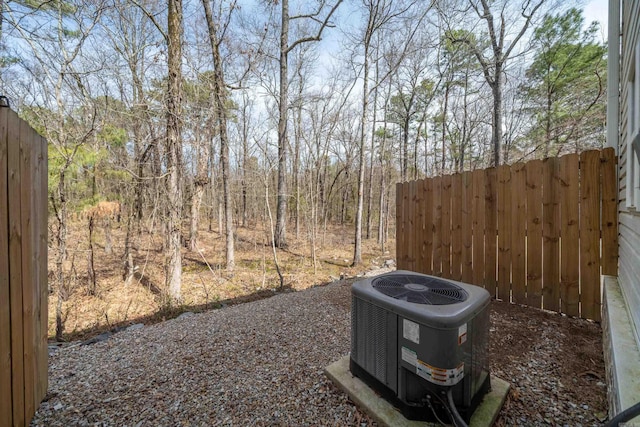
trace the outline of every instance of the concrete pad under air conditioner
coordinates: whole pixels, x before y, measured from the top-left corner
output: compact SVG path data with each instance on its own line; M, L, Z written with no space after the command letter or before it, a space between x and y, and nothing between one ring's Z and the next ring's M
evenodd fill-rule
M325 373L337 386L347 393L354 402L377 422L384 426L403 427L425 427L439 425L433 423L408 420L390 403L385 400L367 385L349 372L349 354L325 368ZM494 423L506 398L510 387L507 382L492 375L491 380L491 391L485 395L482 401L473 414L471 420L470 427L489 427Z

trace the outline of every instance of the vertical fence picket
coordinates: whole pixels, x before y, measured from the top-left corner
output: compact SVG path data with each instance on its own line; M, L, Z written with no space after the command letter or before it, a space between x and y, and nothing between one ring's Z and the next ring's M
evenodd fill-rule
M560 158L559 172L561 184L561 255L560 287L561 301L561 311L572 316L579 316L579 244L579 218L578 214L579 192L578 154L571 154Z
M396 260L398 269L402 269L406 268L405 262L406 254L405 237L407 233L404 227L404 222L403 211L406 206L405 196L403 193L403 183L397 183L396 187Z
M426 235L424 221L425 214L424 185L424 180L420 180L415 182L416 190L416 219L415 232L416 236L415 247L416 245L415 254L415 271L427 273L424 260L425 256L425 246L424 244Z
M413 271L416 271L415 255L416 243L416 226L416 181L411 181L405 184L408 186L408 204L405 208L407 215L404 220L406 230L408 226L409 233L406 234L406 245L407 249L406 262L406 269ZM402 191L407 191L407 187Z
M559 162L557 158L548 158L543 161L543 246L542 250L543 280L543 307L548 310L557 312L560 308L560 209L559 169L558 168Z
M601 304L600 281L600 196L599 188L600 178L600 152L596 150L581 152L580 161L580 276L581 302L581 317L599 321Z
M39 138L40 155L38 159L40 167L36 174L39 180L39 185L37 189L38 197L38 209L41 214L39 220L39 243L40 249L38 257L39 260L38 267L40 271L39 276L39 285L40 307L39 315L40 327L39 343L40 347L39 352L38 383L39 388L38 399L40 401L45 398L48 387L48 347L47 343L48 333L48 268L47 263L41 261L48 259L48 157L48 148L47 141L42 137Z
M11 348L11 332L10 323L11 317L9 267L9 237L8 232L9 228L8 195L8 148L7 129L8 109L0 107L0 425L6 426L13 425L12 415Z
M511 168L507 165L502 165L497 168L498 192L498 207L497 214L498 224L497 228L498 238L498 293L497 297L507 302L511 301L510 293L511 283L511 242L510 238L512 214L511 211Z
M542 232L543 210L543 189L542 185L543 171L542 160L534 160L526 163L526 188L527 210L526 256L526 260L527 270L526 274L527 304L533 307L542 307Z
M36 347L35 326L35 298L36 288L34 284L34 269L35 265L33 239L34 235L33 224L34 226L33 215L34 207L31 203L34 189L33 184L32 170L33 166L32 149L34 138L29 126L25 121L20 121L20 140L15 142L19 146L20 160L21 184L20 195L21 257L22 301L23 367L24 377L24 414L25 420L30 420L35 412L35 392L34 387L36 382L35 351Z
M462 222L463 198L462 174L456 174L451 177L451 270L450 277L455 280L462 280Z
M472 173L468 171L462 174L463 188L462 226L462 281L466 283L471 283L473 279L473 255L472 248L473 244L472 235L472 210L473 184Z
M489 291L492 296L496 296L497 276L497 177L495 168L489 168L484 171L485 175L485 256L484 260L485 276L485 288Z
M424 263L423 267L425 272L428 274L433 274L433 227L433 179L426 179L423 182L424 197L423 195L424 205L424 234L423 238L424 240L423 244L424 252Z
M25 404L24 361L22 356L24 352L22 305L22 255L21 246L22 232L20 211L21 207L21 201L20 146L19 142L20 134L20 122L16 113L8 111L8 178L9 222L9 270L11 317L11 347L13 420L14 424L25 425Z
M442 234L441 238L442 242L442 277L451 278L451 175L446 175L442 177Z
M435 177L433 180L433 275L442 276L442 177Z
M512 285L512 298L513 302L521 304L526 303L526 259L525 250L526 228L526 173L524 164L517 163L512 166L512 209L511 213L512 217L511 240Z
M484 171L480 170L475 170L472 175L473 181L472 220L473 235L472 237L473 245L473 266L472 283L478 286L484 287L484 239L485 217L485 208L484 210L485 196Z

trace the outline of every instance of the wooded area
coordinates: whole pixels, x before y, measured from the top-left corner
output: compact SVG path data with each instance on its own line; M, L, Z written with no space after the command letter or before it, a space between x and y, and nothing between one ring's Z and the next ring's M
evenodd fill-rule
M2 2L0 85L22 118L47 139L49 146L50 293L56 297L57 338L61 339L64 327L63 305L79 290L96 296L96 250L120 257L124 284L140 283L140 270L148 255L140 249L150 236L163 236L157 250L163 254L164 281L160 290L166 304L180 304L184 256L210 264L200 246L203 231L216 232L225 239L225 268L230 277L237 268L238 231L265 227L280 288L288 281L278 261L292 240L308 239L315 270L317 249L323 244L319 236L332 226L342 227L353 236L353 266L363 263L362 242L375 238L382 254L394 227L395 182L456 173L604 146L606 50L597 23L587 25L580 10L570 3L552 0L520 1L321 0L313 1L166 0L18 1ZM441 195L457 203L441 215L467 215L458 205L459 187ZM81 246L70 247L70 225L84 231ZM86 278L78 279L76 256L86 261ZM125 232L119 241L111 241L114 223ZM436 254L447 267L453 260L444 252ZM443 239L466 239L464 231ZM95 244L96 230L101 230L100 246Z

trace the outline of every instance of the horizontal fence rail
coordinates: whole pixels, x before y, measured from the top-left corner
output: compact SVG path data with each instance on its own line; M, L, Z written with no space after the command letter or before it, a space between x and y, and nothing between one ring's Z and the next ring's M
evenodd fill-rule
M397 184L396 207L398 268L439 276L482 286L499 299L599 321L601 305L600 275L616 275L618 254L616 157L612 147L553 158L460 173Z
M27 426L47 391L47 216L47 142L10 109L0 107L0 426Z

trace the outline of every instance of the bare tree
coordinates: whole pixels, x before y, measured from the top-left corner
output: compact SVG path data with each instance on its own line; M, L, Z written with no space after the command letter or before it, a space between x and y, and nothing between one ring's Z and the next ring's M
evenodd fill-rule
M124 248L124 268L123 277L126 284L131 284L136 270L134 253L139 243L139 235L141 231L141 224L145 210L145 196L155 199L160 181L157 174L159 167L154 171L150 171L151 158L159 160L159 134L153 119L154 113L149 109L153 101L145 89L145 79L150 73L151 67L158 65L156 61L149 58L149 51L154 43L167 35L154 32L153 24L141 8L124 0L116 0L106 11L102 24L105 40L105 49L112 49L124 63L117 59L111 62L110 74L120 88L120 101L128 107L128 111L116 111L128 117L127 129L132 136L133 150L133 158L130 167L126 162L123 166L133 179L133 189L128 188L121 198L127 206L126 213L126 232ZM123 73L122 69L128 69L129 74Z
M367 20L362 37L363 59L362 71L363 75L362 107L358 150L359 154L358 163L357 206L355 222L355 236L354 253L352 265L356 266L362 263L362 225L364 202L365 156L365 146L367 135L367 128L368 106L370 93L369 84L369 72L370 50L374 34L391 21L406 14L417 2L412 2L398 5L389 0L362 0ZM404 60L404 54L411 43L417 29L423 20L429 8L411 20L412 21L408 28L408 34L405 45L398 57ZM385 80L388 75L397 68L397 63L387 75L380 78L378 83Z
M234 246L233 216L231 196L230 192L229 163L229 151L227 130L226 89L222 59L220 53L220 46L221 40L218 36L210 5L208 0L201 0L204 7L212 53L214 68L214 101L215 117L217 121L217 126L220 139L220 159L222 168L223 196L226 245L226 267L229 271L233 270L235 265ZM226 29L226 26L222 26L222 35ZM230 10L233 10L233 3Z
M503 92L505 64L516 52L516 47L529 28L536 13L547 0L524 0L518 5L508 1L492 2L485 0L469 0L470 7L476 12L479 19L485 22L489 36L490 48L486 49L476 38L468 37L462 40L470 46L482 69L484 77L491 90L493 101L492 126L492 137L493 165L497 167L500 163L502 145L503 109ZM520 20L508 13L519 7ZM520 27L514 29L510 27L515 21ZM488 51L488 55L484 52Z
M183 204L182 181L182 141L181 134L182 73L181 69L182 55L183 21L182 0L168 0L168 29L167 33L168 53L168 73L166 127L166 137L167 173L166 184L167 196L166 241L165 252L166 284L170 298L176 301L181 299L182 258L181 251L182 210Z
M276 221L274 237L276 247L282 248L287 246L286 235L287 209L289 195L287 193L286 175L288 144L287 129L289 102L288 97L288 54L296 47L301 44L321 40L322 33L330 24L330 20L342 0L337 0L322 19L321 14L328 6L324 0L318 4L317 10L292 16L289 15L289 0L281 0L281 20L280 43L279 74L280 78L279 95L278 142L278 171ZM292 20L306 19L319 25L314 34L296 39L293 43L289 43L289 25Z

